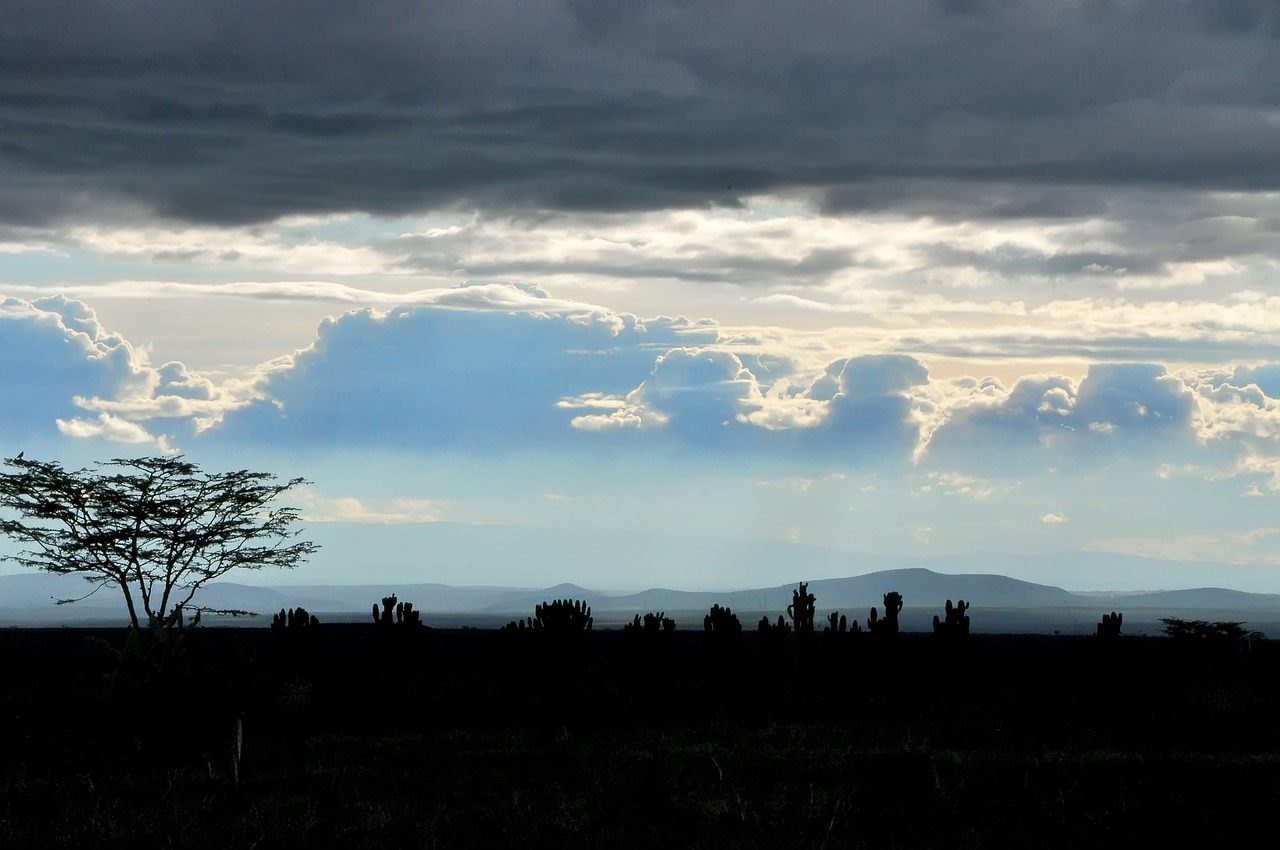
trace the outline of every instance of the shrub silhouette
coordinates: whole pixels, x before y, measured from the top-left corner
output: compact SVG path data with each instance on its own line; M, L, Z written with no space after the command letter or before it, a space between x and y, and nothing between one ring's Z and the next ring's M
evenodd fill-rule
M271 626L272 632L283 633L294 633L301 632L305 634L310 629L319 625L319 621L317 617L308 613L305 608L287 609L282 608L278 614L273 615Z
M91 637L85 642L104 665L104 696L126 695L136 698L167 698L170 694L194 686L199 674L192 662L189 627L183 631L161 628L155 628L142 631L130 629L122 648L118 649L106 641Z
M884 594L883 601L885 612L884 617L880 618L875 607L871 608L869 618L867 622L868 631L874 635L883 636L895 636L898 632L898 614L902 611L903 603L901 594L895 591Z
M1109 614L1103 614L1101 622L1097 626L1096 636L1100 639L1109 641L1117 639L1120 633L1122 622L1122 615L1113 611Z
M970 632L970 617L964 614L971 606L962 599L954 606L949 598L945 604L945 619L941 619L935 614L933 618L933 629L935 636L947 638L951 638L967 636Z
M674 620L666 617L664 612L654 613L650 612L643 615L643 621L640 614L635 615L632 623L624 625L624 632L639 633L656 633L674 631L676 624Z
M786 608L787 616L792 620L796 634L810 634L814 633L815 597L807 591L808 585L802 581L797 590L793 590L793 602Z

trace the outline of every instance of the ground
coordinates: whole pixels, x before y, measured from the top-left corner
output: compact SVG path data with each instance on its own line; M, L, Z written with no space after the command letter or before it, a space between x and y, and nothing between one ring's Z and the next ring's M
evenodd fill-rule
M198 629L174 645L125 650L121 632L9 630L0 633L3 754L0 758L0 847L606 847L650 841L683 847L1070 847L1210 841L1269 827L1280 786L1280 647L1190 646L1156 638L1103 643L1090 638L980 636L948 643L920 634L891 640L787 640L772 646L749 633L740 645L716 646L699 632L640 636L601 632L554 640L479 630L378 631L372 624L343 624L291 636L263 630Z

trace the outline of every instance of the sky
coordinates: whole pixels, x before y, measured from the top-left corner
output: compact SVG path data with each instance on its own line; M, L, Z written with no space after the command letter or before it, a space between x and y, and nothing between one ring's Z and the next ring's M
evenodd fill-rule
M312 482L291 494L321 552L295 573L241 577L258 582L436 581L476 585L712 588L800 580L814 551L849 552L848 575L876 569L875 556L972 557L973 572L993 552L1056 560L1041 578L1071 589L1150 589L1152 576L1074 574L1070 553L1115 553L1191 563L1177 581L1280 592L1280 7L1268 0L559 0L281 0L251 4L229 0L0 0L0 448L77 466L111 458L178 452L210 469L252 468Z

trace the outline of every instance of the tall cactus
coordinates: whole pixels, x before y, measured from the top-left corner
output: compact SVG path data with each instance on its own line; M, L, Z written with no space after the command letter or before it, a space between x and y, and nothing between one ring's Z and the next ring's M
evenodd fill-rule
M815 602L815 595L808 593L808 583L800 582L798 589L793 590L793 601L786 609L787 615L792 621L796 634L810 634L814 632Z

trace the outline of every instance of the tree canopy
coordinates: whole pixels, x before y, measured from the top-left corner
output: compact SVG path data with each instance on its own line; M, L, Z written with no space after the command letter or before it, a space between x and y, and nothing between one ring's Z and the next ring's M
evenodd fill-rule
M301 477L279 482L274 474L243 470L210 474L182 457L147 457L96 462L92 467L68 472L59 464L19 457L3 460L12 471L0 472L0 532L27 547L17 554L0 558L56 574L78 574L95 587L81 598L59 600L59 604L81 600L107 586L121 590L133 625L172 625L181 620L183 610L206 611L190 604L201 586L235 568L294 567L319 548L313 543L296 540L297 509L272 505L279 495L305 482Z

